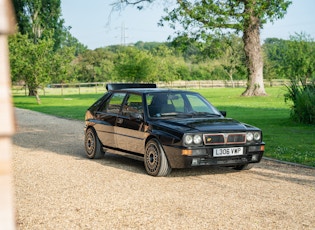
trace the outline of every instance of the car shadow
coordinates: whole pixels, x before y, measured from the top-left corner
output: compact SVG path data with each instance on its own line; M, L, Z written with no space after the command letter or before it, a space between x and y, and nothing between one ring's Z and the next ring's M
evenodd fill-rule
M28 110L27 114L23 114L24 110L18 110L18 116L21 120L16 133L13 138L13 144L25 148L36 151L40 150L52 152L58 154L72 156L77 160L81 160L85 161L91 160L86 157L84 147L84 136L83 132L84 122L57 118L57 117L46 115ZM271 180L275 179L280 180L291 181L298 184L306 184L314 186L315 182L315 169L307 169L299 167L291 166L263 160L262 163L256 164L254 169L246 171L263 179L267 180ZM146 174L143 162L117 155L112 154L108 151L102 159L94 159L92 160L102 165L140 174ZM244 173L227 167L211 167L196 167L185 169L173 169L169 177L184 177L206 175L223 174Z
M138 160L110 153L111 152L106 152L103 158L97 159L89 159L85 156L80 156L80 160L91 160L100 164L107 167L111 167L133 173L142 174L147 174L143 161ZM228 174L240 172L229 167L207 166L198 166L198 167L179 169L172 169L172 170L168 177L182 177L197 176L215 174Z

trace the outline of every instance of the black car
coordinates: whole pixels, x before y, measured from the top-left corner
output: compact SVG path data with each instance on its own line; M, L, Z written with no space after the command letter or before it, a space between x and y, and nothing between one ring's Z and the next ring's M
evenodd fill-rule
M106 151L116 154L120 154L134 158L143 160L145 168L148 174L154 176L167 176L173 168L185 168L197 166L229 166L239 170L250 169L254 163L260 162L264 152L264 142L262 142L262 133L260 129L225 117L225 112L219 111L198 93L181 90L156 88L156 84L110 84L106 85L108 91L87 110L85 118L85 148L87 156L92 159L102 157Z

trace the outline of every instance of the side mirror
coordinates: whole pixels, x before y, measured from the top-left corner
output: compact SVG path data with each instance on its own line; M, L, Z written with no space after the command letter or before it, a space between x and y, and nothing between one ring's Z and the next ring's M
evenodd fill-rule
M221 114L225 117L226 117L227 113L226 111L220 111Z

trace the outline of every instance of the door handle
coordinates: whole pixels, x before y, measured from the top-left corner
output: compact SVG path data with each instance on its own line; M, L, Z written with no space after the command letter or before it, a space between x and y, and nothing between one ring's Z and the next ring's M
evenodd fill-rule
M121 118L117 118L117 124L122 124L123 123L123 119Z

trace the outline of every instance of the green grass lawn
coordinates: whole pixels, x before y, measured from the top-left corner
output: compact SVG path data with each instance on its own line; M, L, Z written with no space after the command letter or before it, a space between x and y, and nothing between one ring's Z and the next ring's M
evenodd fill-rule
M263 130L263 137L266 144L266 149L265 156L287 161L304 164L315 167L315 125L304 125L296 123L290 120L290 116L289 104L284 102L284 95L286 91L284 87L266 88L268 96L262 97L242 97L240 96L244 89L242 88L214 88L195 90L200 93L219 109L227 111L227 117L231 117L235 119L258 127ZM28 109L66 118L84 120L84 115L87 108L103 94L82 94L80 95L71 95L61 96L59 95L41 96L41 100L42 104L38 105L34 97L14 96L13 100L16 107Z

